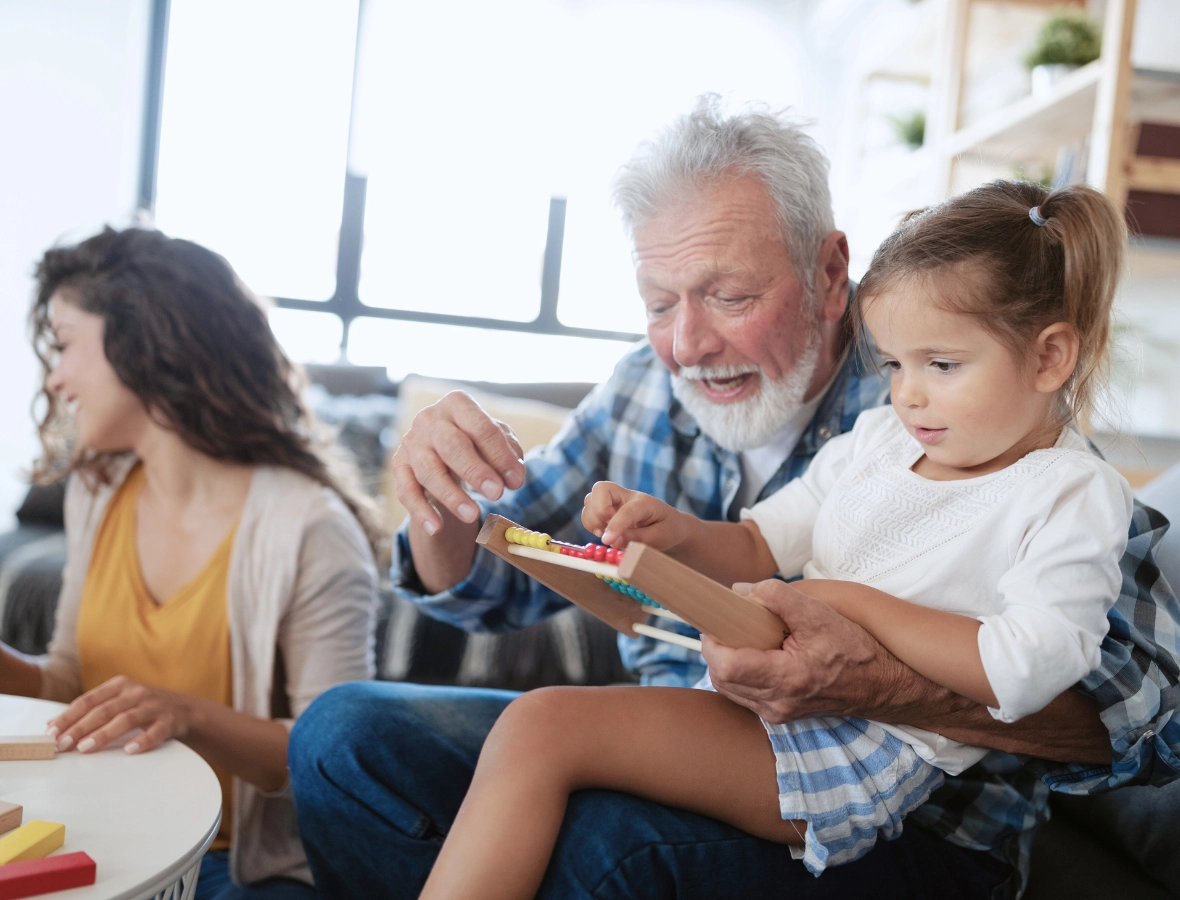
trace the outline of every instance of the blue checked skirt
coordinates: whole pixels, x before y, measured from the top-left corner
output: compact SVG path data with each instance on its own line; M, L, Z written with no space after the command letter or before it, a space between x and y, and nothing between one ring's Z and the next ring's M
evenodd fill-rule
M901 834L904 817L927 800L932 791L941 785L945 774L919 757L911 746L873 722L856 718L822 717L779 724L762 721L775 752L780 811L783 820L803 820L806 824L805 847L790 849L816 877L829 867L851 862L867 853L879 839L891 840ZM707 675L697 687L713 690Z

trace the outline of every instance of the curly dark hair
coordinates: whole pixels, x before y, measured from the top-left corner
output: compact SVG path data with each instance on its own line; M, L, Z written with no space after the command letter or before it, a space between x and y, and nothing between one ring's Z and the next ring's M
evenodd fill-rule
M73 447L71 420L62 400L45 387L57 353L50 318L50 299L60 290L83 310L102 317L104 353L121 382L135 394L158 423L176 433L188 446L214 459L246 464L283 466L302 473L338 493L362 525L375 551L384 540L373 503L360 490L356 468L302 401L303 371L288 360L272 334L264 310L224 258L191 241L170 238L158 231L136 228L119 231L109 228L77 245L48 249L36 269L37 293L30 316L33 348L44 369L35 415L44 453L32 470L34 479L42 483L59 480L76 471L90 483L109 483L112 463L122 454Z

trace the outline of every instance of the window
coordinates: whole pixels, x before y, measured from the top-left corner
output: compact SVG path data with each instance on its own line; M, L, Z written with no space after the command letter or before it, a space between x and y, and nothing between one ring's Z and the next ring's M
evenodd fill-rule
M172 0L166 60L155 217L157 226L169 234L197 241L226 256L246 283L263 295L325 301L336 289L337 239L343 193L358 3L305 0Z
M395 379L409 371L490 380L600 380L645 326L627 240L610 199L610 179L640 141L691 106L694 96L708 90L785 106L797 94L796 45L781 11L756 0L584 0L513 0L509 3L300 0L172 0L164 84L156 219L161 229L203 242L226 256L253 289L277 299L272 326L294 358L323 362L335 346L353 363L387 366Z

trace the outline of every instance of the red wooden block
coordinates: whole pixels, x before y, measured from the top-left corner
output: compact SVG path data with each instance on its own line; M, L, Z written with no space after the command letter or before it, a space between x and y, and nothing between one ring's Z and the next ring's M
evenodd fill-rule
M71 888L94 884L96 879L96 864L84 851L39 859L10 863L0 867L0 900L13 900Z

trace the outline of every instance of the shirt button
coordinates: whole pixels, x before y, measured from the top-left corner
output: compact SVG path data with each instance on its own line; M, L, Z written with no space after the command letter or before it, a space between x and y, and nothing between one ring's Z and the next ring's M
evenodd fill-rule
M826 425L820 427L817 432L818 438L824 441L828 440L832 434L831 429Z

